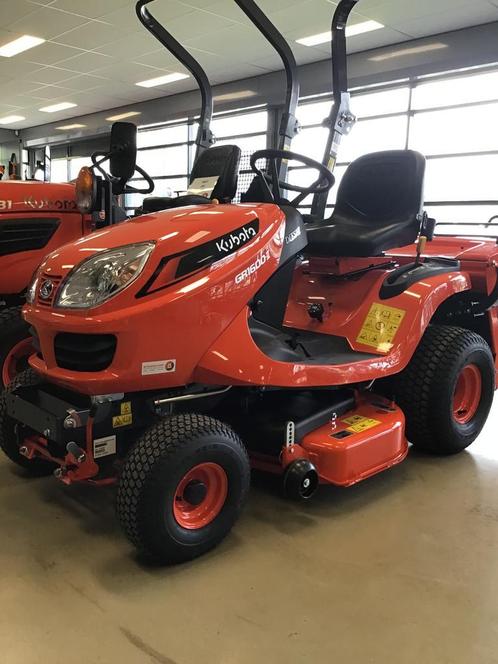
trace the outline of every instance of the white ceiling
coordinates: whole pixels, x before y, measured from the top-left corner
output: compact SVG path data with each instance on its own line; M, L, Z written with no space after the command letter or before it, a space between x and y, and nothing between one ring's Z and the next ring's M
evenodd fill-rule
M133 109L133 103L193 89L195 85L192 78L165 86L147 89L135 86L136 82L183 69L141 25L136 17L133 0L0 0L0 46L24 33L45 38L47 42L12 58L0 58L0 116L15 114L25 116L27 120L8 126L14 129L36 126L94 112L126 105ZM280 60L232 0L157 0L148 7L204 66L213 84L225 82L266 73L281 68ZM384 29L354 37L349 40L350 52L359 51L498 20L498 0L360 0L350 24L373 19L386 25ZM299 64L321 60L331 55L329 45L310 48L295 43L295 39L328 30L336 1L328 0L260 0L259 4L291 42ZM78 107L54 114L41 113L38 108L63 101L74 102Z

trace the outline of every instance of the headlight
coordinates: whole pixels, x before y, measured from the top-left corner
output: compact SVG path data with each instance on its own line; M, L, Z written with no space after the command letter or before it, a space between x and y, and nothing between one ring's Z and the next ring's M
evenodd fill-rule
M108 300L128 286L140 275L155 245L151 242L138 243L102 252L84 261L71 272L63 284L56 299L55 306L71 308L89 308L97 306Z

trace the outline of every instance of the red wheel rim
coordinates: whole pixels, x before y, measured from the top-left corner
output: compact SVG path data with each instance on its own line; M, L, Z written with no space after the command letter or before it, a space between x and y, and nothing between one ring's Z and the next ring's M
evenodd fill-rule
M31 338L26 338L19 342L10 350L5 359L2 369L2 376L3 384L8 385L19 372L21 370L20 363L28 358L34 351Z
M215 463L202 463L191 469L183 478L178 485L174 498L173 513L178 524L184 528L191 530L200 529L213 521L221 511L226 500L228 492L228 480L225 470L219 465Z
M453 403L453 415L455 420L460 424L466 424L471 421L476 414L480 404L482 395L482 376L478 366L471 364L463 368L458 378L454 394Z

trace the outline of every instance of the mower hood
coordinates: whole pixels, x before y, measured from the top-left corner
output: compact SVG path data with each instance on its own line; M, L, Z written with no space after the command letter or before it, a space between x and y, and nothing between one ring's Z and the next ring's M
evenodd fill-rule
M283 212L275 205L262 204L260 205L205 205L164 211L135 218L125 224L113 226L91 234L65 246L49 255L41 266L41 270L64 278L74 267L98 253L136 243L154 242L155 247L152 255L159 259L180 254L198 247L213 244L213 251L218 253L219 260L233 253L261 233L273 222L284 219Z

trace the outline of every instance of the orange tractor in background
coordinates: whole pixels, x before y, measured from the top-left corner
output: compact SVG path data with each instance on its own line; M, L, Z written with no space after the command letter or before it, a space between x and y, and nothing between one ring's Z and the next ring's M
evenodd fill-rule
M65 244L83 237L96 230L124 220L128 217L119 204L122 193L138 191L127 183L137 169L147 181L147 186L143 193L151 193L154 185L149 176L136 165L136 128L134 124L118 122L113 125L111 132L110 147L107 152L92 155L92 168L100 174L92 179L93 193L93 207L87 210L77 206L77 183L62 184L41 182L33 180L24 181L14 180L0 181L0 303L0 385L6 386L18 372L27 367L27 360L33 349L29 328L21 316L21 307L25 300L26 291L37 268L46 255ZM109 160L109 174L104 170L102 164Z

